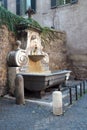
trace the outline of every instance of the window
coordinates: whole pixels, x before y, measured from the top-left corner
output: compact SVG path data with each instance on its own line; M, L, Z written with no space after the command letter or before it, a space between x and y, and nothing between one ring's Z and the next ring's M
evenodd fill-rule
M34 9L35 13L36 11L36 0L31 0L31 8Z
M20 9L20 0L16 0L16 14L19 15L21 14Z
M19 15L25 15L25 11L30 7L35 10L33 11L36 11L36 0L16 0L16 14Z
M51 8L54 8L61 5L70 4L68 3L73 4L78 2L78 0L51 0Z
M7 0L0 0L0 6L2 6L6 8L7 10Z

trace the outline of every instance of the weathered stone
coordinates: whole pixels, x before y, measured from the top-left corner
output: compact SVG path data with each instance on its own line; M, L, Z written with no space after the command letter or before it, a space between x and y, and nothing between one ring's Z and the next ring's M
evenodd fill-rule
M21 75L16 75L15 84L15 92L16 100L16 104L20 105L21 104L25 104L24 97L24 83L23 76Z
M71 60L70 69L72 70L74 78L77 79L87 79L87 55L85 54L73 54L69 56L69 61L70 59L69 63Z
M12 49L12 43L10 42L9 35L10 37L8 29L7 30L6 26L2 25L4 26L0 27L0 96L4 95L7 91L8 86L7 85L8 78L7 75L8 72L7 67L7 57L8 51L9 53ZM11 35L11 32L10 33ZM13 38L14 40L14 37Z
M53 94L53 114L55 115L59 115L63 114L63 109L62 96L62 92L58 91L54 91Z
M63 70L68 68L67 55L66 39L66 33L62 32L52 31L53 32L48 32L48 34L44 36L43 32L41 35L42 41L44 47L44 51L48 53L49 54L50 64L49 62L50 70L61 70L61 69Z

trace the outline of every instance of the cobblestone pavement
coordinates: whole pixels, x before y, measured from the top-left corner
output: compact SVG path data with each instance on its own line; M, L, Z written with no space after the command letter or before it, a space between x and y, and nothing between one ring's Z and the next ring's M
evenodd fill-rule
M87 130L87 94L86 94L66 110L64 114L60 116L57 116L53 115L52 111L52 107L43 106L33 103L26 102L26 104L24 105L17 105L15 104L15 100L8 99L4 98L0 98L0 130Z

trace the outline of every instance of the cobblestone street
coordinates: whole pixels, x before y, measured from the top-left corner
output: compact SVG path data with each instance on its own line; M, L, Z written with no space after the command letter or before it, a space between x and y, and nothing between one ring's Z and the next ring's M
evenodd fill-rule
M28 102L27 101L25 105L17 105L15 104L15 100L8 99L4 98L0 98L0 130L87 130L87 95L86 93L84 96L77 101L71 106L68 107L66 111L65 111L63 115L59 116L54 116L52 112L52 107L44 106L33 103Z

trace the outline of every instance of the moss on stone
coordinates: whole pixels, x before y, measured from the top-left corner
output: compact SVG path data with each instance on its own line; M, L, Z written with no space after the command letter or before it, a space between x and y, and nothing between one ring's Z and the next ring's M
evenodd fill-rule
M20 27L21 25L25 27L26 27L26 28L31 26L32 27L37 28L41 30L42 29L40 25L37 23L39 22L37 22L31 18L26 19L20 16L14 14L7 10L3 7L0 6L0 27L2 25L6 25L10 31L16 32L17 30L17 28L15 28L19 25Z

